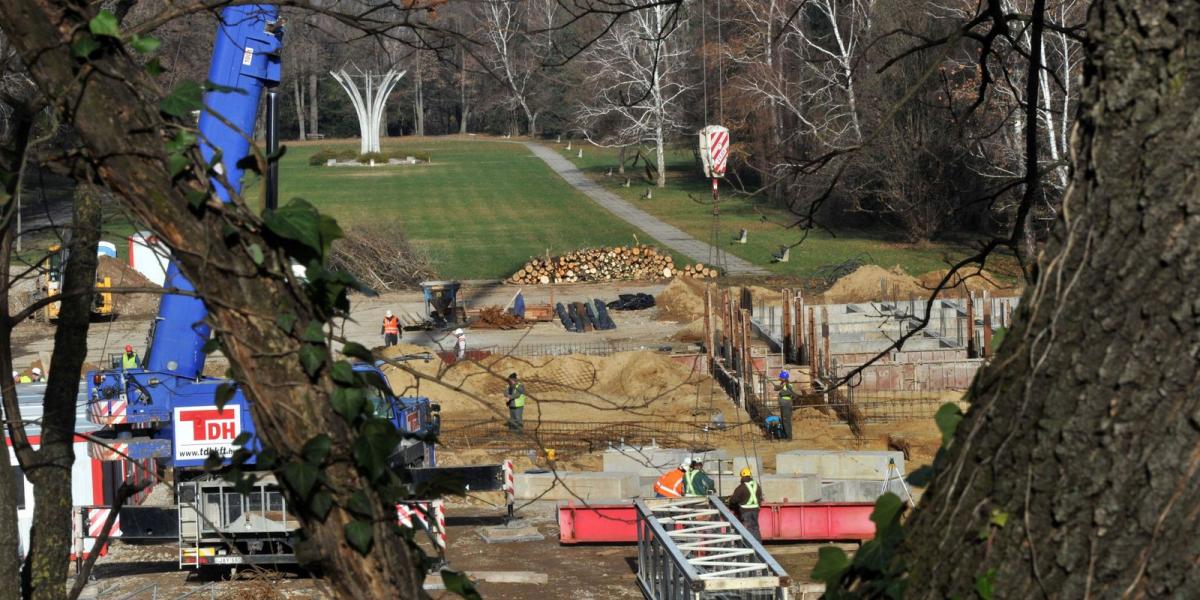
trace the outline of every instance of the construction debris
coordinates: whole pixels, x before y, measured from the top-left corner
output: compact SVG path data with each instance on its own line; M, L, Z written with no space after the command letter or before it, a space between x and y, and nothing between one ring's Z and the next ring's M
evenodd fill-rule
M498 306L489 306L481 309L476 320L472 322L472 327L482 329L490 329L509 330L519 328L525 326L525 320L504 310Z
M584 249L553 257L547 256L532 259L510 277L509 281L518 284L541 284L620 280L648 280L674 277L676 270L672 257L652 246L641 245L628 247L622 246Z

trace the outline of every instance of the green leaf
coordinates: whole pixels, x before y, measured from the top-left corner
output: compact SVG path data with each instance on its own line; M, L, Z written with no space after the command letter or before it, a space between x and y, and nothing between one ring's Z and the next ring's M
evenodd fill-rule
M353 453L356 465L365 472L371 480L378 480L388 469L388 461L394 448L399 444L402 438L390 421L379 418L370 418L363 425L358 436L353 443Z
M116 17L111 11L104 9L89 21L89 29L92 34L99 36L120 37L119 25Z
M997 508L991 511L990 520L990 524L1000 528L1005 527L1009 519L1010 515L1006 512Z
M306 263L311 259L321 260L326 256L333 241L342 236L341 230L334 219L320 213L314 206L304 199L292 198L287 205L265 213L263 219L266 229L273 235L293 243L288 245L289 254Z
M958 425L963 420L963 414L957 404L953 403L946 403L940 407L935 415L935 421L942 434L942 445L946 447L953 438Z
M181 153L186 151L197 144L197 136L186 129L179 129L174 137L166 143L166 149L172 153Z
M372 506L365 493L361 490L354 493L348 502L346 507L350 512L362 517L369 518L372 514Z
M348 422L353 422L362 411L365 405L365 399L362 390L357 388L351 388L340 387L335 388L331 396L331 402L332 408Z
M373 532L370 521L356 520L348 523L344 527L344 533L347 541L355 550L364 555L368 553L372 544Z
M456 594L467 600L482 600L481 596L474 586L473 582L462 572L448 569L443 569L441 572L442 580L446 590Z
M341 351L344 355L352 358L356 358L366 362L371 362L374 358L370 351L364 346L355 342L348 342L342 347Z
M918 468L908 475L906 479L908 484L915 487L926 487L931 482L933 477L936 472L933 466L929 465L925 465Z
M146 63L145 68L146 72L152 76L157 76L161 74L165 71L160 62L157 58L153 58Z
M350 363L343 361L338 361L334 363L331 375L334 381L342 385L352 386L356 384L355 374Z
M299 357L302 365L306 373L311 377L315 377L323 365L326 357L323 347L306 344L299 349Z
M295 323L298 319L294 313L288 312L279 315L276 320L277 325L283 330L289 332L291 331Z
M301 340L317 344L324 344L326 340L323 324L317 320L313 320L308 322L301 336Z
M284 479L288 486L292 488L299 497L304 498L308 498L315 486L319 476L319 472L316 466L305 462L292 462L285 467L283 474Z
M256 243L251 243L248 247L248 252L252 260L256 265L260 266L263 264L265 257L262 248Z
M193 80L186 80L178 85L169 95L160 102L160 110L169 115L179 118L189 118L192 111L201 110L203 106L202 102L203 90L202 86Z
M824 582L828 586L834 586L842 577L851 564L844 551L834 546L824 546L818 549L818 560L812 571L811 576L818 581Z
M237 384L233 382L228 382L218 385L215 392L214 401L218 410L222 410L229 401L232 400L237 390Z
M138 53L147 54L155 52L161 46L161 41L153 37L134 35L130 43L131 47Z
M185 192L185 197L188 201L190 207L197 210L201 208L208 199L208 195L206 191L202 190L197 190L189 187Z
M327 491L322 490L313 495L309 502L308 507L313 516L322 521L326 518L333 505L332 495Z
M876 525L877 530L884 530L891 526L896 520L903 506L903 501L897 496L891 492L887 492L880 496L877 500L873 511L870 518Z
M322 433L308 440L303 447L302 452L306 461L315 465L322 463L329 454L332 444L331 438L327 435Z
M72 55L78 58L88 58L94 52L100 48L100 44L91 34L84 34L72 44Z
M214 336L208 339L202 347L202 352L205 354L210 354L220 349L220 343L218 338Z
M247 431L241 433L234 439L233 444L234 446L243 447L249 443L253 436L253 434Z
M259 469L268 470L273 469L277 461L277 455L275 451L269 448L263 448L258 452L257 457L256 464Z
M210 452L204 461L203 468L208 471L211 471L219 469L223 466L224 462L223 458L215 452Z
M983 600L991 600L994 589L994 583L996 575L996 569L990 568L985 574L977 576L975 580L975 590L978 596Z

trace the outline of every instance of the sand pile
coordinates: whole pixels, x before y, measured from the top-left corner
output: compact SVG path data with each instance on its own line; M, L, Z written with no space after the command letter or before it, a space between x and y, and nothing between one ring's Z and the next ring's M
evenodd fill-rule
M685 323L704 317L704 295L705 285L697 280L686 278L674 278L666 288L655 297L655 303L658 309L656 317L660 320L667 320Z
M888 297L896 295L901 299L928 297L929 291L915 278L909 275L898 266L890 270L886 270L876 265L865 265L836 281L832 287L821 296L821 302L830 304L881 301L886 287Z
M732 414L733 407L709 376L696 373L665 355L648 351L636 351L602 357L577 355L529 358L493 356L478 362L461 362L449 367L436 358L432 362L412 361L405 364L425 378L436 378L441 381L417 380L413 375L393 366L383 368L394 390L401 395L422 394L441 404L443 413L448 418L482 418L503 413L507 374L516 372L525 384L530 403L526 404L525 418L567 421L623 421L659 417L672 420L708 420L710 403L713 410ZM419 351L416 346L403 345L387 349L384 356Z
M948 284L949 295L954 296L958 295L964 283L970 290L978 292L984 290L994 294L1005 295L1018 295L1022 292L1019 285L1000 278L994 274L985 270L977 272L975 268L968 267L960 270ZM921 275L916 279L924 287L931 290L938 286L949 270L943 269L928 272Z
M105 256L100 256L97 268L97 278L109 277L113 288L147 288L157 290L162 288L146 278L140 273L118 260ZM142 316L157 314L161 294L154 293L146 294L114 293L115 310L119 316Z

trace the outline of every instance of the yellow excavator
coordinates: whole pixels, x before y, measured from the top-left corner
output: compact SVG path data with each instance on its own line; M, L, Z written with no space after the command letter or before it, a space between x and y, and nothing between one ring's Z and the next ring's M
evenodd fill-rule
M47 255L48 267L39 274L37 284L40 299L60 293L67 255L67 251L60 243L49 246ZM115 315L115 309L112 292L102 291L112 287L111 278L97 276L96 291L92 302L91 313L93 318L102 319L112 319ZM56 301L46 305L41 312L43 319L47 322L57 320L60 309L60 302Z

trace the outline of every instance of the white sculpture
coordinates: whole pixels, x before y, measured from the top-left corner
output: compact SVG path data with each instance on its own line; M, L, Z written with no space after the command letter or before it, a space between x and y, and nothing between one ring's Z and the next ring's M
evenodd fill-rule
M392 69L382 75L363 72L356 67L360 75L352 76L344 68L330 73L349 95L358 117L361 137L360 153L380 152L380 122L387 97L406 72ZM353 76L365 80L365 93L361 93L354 81Z

